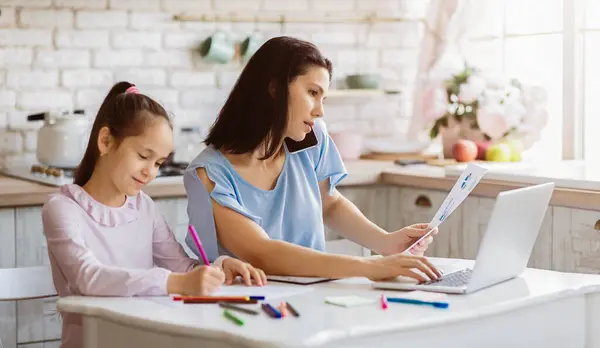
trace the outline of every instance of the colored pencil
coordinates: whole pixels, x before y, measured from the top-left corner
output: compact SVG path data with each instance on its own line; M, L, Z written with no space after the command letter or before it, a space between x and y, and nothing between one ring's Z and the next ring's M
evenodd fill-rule
M259 313L258 311L251 309L249 309L232 305L232 304L224 302L219 302L219 306L223 308L230 309L232 310L241 312L252 315L258 315Z
M232 313L226 309L225 309L223 313L224 317L225 317L236 324L243 327L244 323L241 319L237 317Z
M289 302L286 302L287 308L293 316L298 317L300 316L299 312L293 307L292 306Z

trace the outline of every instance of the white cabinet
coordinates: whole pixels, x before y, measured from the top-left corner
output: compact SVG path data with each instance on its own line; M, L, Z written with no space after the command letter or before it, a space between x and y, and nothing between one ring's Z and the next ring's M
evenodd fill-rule
M0 268L11 268L15 267L15 210L11 208L9 209L0 209ZM0 340L2 341L4 348L16 348L16 337L17 328L16 313L16 301L0 301Z
M341 187L337 189L342 195L350 201L370 220L382 228L387 230L387 212L386 208L389 195L389 187L385 186L355 186L353 187ZM358 244L343 238L325 226L326 240L326 250L331 253L359 256L369 256L372 252Z
M573 272L600 273L600 211L593 211L560 207L554 207L553 223L552 230L552 269L560 271Z
M441 205L446 196L445 192L429 190L408 188L396 188L390 188L390 195L388 207L388 225L391 231L400 229L407 226L418 223L429 223ZM459 257L463 254L460 241L461 231L461 206L439 227L439 232L435 237L434 241L427 250L426 256L449 257Z
M60 316L56 308L57 297L44 299L17 301L17 343L25 343L61 339L61 323ZM16 267L23 267L49 265L49 261L46 240L44 236L41 215L41 207L27 207L23 208L16 208L15 212L16 224L15 232L16 258Z

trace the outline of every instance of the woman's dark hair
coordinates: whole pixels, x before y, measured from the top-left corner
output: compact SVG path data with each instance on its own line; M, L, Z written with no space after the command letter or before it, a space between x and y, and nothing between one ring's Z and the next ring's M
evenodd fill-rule
M211 129L204 143L227 152L237 154L249 153L257 149L261 144L265 146L265 154L262 159L270 158L279 151L287 125L289 85L299 76L304 74L312 67L322 67L328 71L330 80L332 75L332 63L322 55L316 46L311 43L290 37L282 36L273 38L264 43L254 54L248 62L237 81Z
M104 100L98 112L93 125L86 151L74 174L74 183L81 186L87 183L91 177L100 154L98 146L98 138L100 130L107 126L112 136L119 142L124 138L130 136L136 136L142 134L146 126L155 118L164 118L172 128L170 119L165 109L158 103L146 95L139 93L134 84L127 82L118 82L113 86Z

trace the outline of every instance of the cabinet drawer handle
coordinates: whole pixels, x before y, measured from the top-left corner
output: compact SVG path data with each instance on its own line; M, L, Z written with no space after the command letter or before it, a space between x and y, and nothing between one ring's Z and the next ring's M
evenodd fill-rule
M595 230L600 231L600 220L598 220L597 222L596 220L595 227L594 225Z
M419 195L415 201L415 206L427 208L430 208L432 205L431 201L427 196L423 195Z

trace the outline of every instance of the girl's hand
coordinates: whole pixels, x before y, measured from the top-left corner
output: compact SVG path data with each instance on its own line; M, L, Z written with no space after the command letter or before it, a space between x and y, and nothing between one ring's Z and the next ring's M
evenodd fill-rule
M168 293L184 295L185 296L203 296L208 295L216 291L225 280L225 276L222 270L218 267L204 266L199 266L186 273L170 273L167 283L167 289Z
M265 273L260 269L254 267L250 264L237 259L230 257L228 257L223 260L222 265L225 275L225 285L231 285L237 276L241 276L245 285L250 286L252 285L252 279L259 286L265 285L267 281Z

